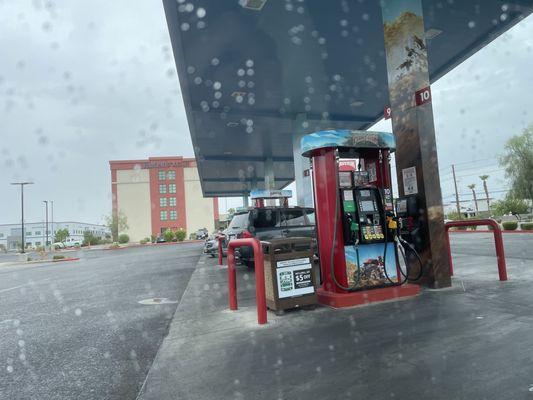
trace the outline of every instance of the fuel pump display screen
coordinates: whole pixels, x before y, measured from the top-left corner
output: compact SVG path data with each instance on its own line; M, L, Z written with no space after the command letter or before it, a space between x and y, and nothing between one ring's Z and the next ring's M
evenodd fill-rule
M348 188L353 186L352 179L352 173L349 171L340 171L339 174L339 186L344 188Z
M397 213L406 213L407 211L407 200L405 199L401 199L397 201L396 208Z
M375 210L375 205L373 201L369 200L370 201L366 200L360 202L361 211L364 212L374 212Z

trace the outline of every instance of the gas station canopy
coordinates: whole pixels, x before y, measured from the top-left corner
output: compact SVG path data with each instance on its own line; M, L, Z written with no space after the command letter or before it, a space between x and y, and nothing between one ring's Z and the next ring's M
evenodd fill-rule
M272 165L276 189L281 189L294 180L293 139L295 132L306 133L326 129L366 129L383 117L383 108L389 104L382 15L379 0L199 0L195 1L163 0L204 196L239 196L264 187L265 164ZM423 0L423 8L431 83L435 81L498 36L532 12L532 0L503 1L499 0Z

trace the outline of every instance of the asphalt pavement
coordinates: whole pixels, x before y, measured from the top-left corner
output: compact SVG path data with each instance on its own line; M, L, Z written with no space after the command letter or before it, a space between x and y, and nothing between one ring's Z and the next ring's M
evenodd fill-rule
M154 246L111 251L107 250L79 251L80 261L9 266L4 264L0 268L0 399L135 399L164 337L179 301L201 254L201 243ZM167 304L143 305L140 301L154 298L168 298Z
M282 317L269 312L267 325L257 325L253 271L241 266L237 266L238 311L229 311L227 303L227 270L216 265L217 261L206 257L201 258L173 318L169 332L156 357L140 396L141 400L186 399L218 400L223 399L332 399L426 399L431 400L468 399L530 399L533 392L533 316L531 309L533 302L533 259L531 251L533 234L505 234L509 282L499 282L491 235L480 233L452 233L451 239L456 272L452 287L439 290L424 289L419 296L399 301L377 303L366 306L336 310L325 307L287 312Z

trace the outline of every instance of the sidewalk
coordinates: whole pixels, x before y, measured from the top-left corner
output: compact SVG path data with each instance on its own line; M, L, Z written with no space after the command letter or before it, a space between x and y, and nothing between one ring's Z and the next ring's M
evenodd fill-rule
M268 312L268 325L257 326L253 274L243 266L238 266L239 310L235 312L228 311L226 269L216 265L216 260L202 256L177 309L167 337L162 344L140 394L139 399L338 399L342 398L375 399L509 399L528 398L533 381L533 289L533 267L517 260L508 262L510 282L498 282L494 257L456 257L456 271L466 271L463 279L454 278L454 288L437 291L426 290L417 298L344 310L321 308L311 311L294 311L278 317ZM477 280L481 270L483 278Z

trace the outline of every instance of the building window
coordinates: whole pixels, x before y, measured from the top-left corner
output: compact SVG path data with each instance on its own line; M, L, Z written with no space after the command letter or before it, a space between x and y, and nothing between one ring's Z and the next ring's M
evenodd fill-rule
M36 236L41 235L41 231L36 231L35 234Z
M176 198L174 197L170 197L169 200L169 204L171 207L175 207L176 205Z
M167 198L165 197L161 197L160 200L160 207L166 207L167 205Z
M169 184L169 193L176 193L176 184Z
M160 211L160 220L162 221L166 221L167 219L167 211Z
M32 234L32 232L26 232L27 237L28 236L31 236Z
M166 194L167 190L166 192L167 189L165 184L160 184L159 187L159 193L162 194Z
M176 175L175 171L168 171L167 175L167 179L170 180L174 180L176 179Z
M41 246L41 242L40 241L36 241L38 242L35 242L35 246Z
M170 220L176 220L177 218L177 212L175 210L171 210L170 213Z
M165 180L165 171L158 171L158 179L161 180Z

